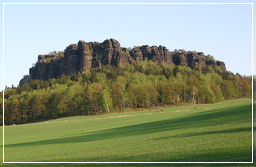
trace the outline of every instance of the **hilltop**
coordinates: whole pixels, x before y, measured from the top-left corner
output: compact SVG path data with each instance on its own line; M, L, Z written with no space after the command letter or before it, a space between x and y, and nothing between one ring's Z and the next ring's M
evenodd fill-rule
M135 47L132 49L121 47L119 42L114 39L108 39L101 43L97 42L90 42L88 43L82 40L79 41L78 44L71 44L67 46L64 52L53 52L49 54L45 55L38 55L38 61L34 67L29 68L29 75L24 76L24 78L20 80L20 86L27 82L37 79L42 80L46 80L59 77L63 74L71 76L72 74L77 72L84 73L88 71L93 68L101 67L103 65L112 65L118 68L121 66L125 66L128 64L135 65L138 61L151 60L160 64L163 62L163 61L169 65L173 63L176 65L187 66L193 69L201 70L209 65L214 69L220 68L224 73L226 70L225 63L221 61L215 61L213 57L209 55L205 56L203 52L190 51L180 50L170 51L164 46L151 46L146 45L140 46Z
M252 98L252 77L243 76L227 71L223 62L215 61L213 57L209 55L206 56L201 52L177 50L170 52L165 47L147 46L148 45L134 47L133 49L126 48L122 48L116 40L111 39L100 43L79 41L78 44L72 44L67 47L64 52L53 52L47 55L39 55L38 60L34 67L30 68L30 75L24 77L17 88L7 88L4 92L4 104L0 101L0 108L4 105L5 113L5 125L21 124L71 116L84 115L96 115L135 110L140 110L154 108L162 108L183 105L188 105L214 103L237 98ZM0 124L2 119L0 110Z

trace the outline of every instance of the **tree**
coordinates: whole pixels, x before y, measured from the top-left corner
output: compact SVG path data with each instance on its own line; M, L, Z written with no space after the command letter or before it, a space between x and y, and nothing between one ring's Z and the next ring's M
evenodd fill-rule
M122 76L118 76L116 80L117 81L113 83L112 90L113 90L112 93L114 95L116 95L114 94L120 91L119 96L121 97L119 97L121 101L120 100L120 104L119 102L121 108L120 109L124 111L127 105L128 98L128 94L126 90L127 86L129 82L130 78L131 75L129 73L125 73L127 77ZM114 89L116 88L120 90L118 90ZM117 92L115 92L116 90Z
M242 86L243 84L242 88L243 86L242 93L242 97L251 97L251 86L244 80L242 80Z
M30 83L30 87L35 90L40 89L41 89L41 80L35 79L36 80L32 80ZM30 88L26 88L27 86L25 88L25 89L29 89ZM24 85L25 85L25 84L24 83Z
M61 91L61 93L60 91L56 97L57 106L57 110L58 116L68 116L72 114L70 114L72 111L72 101L71 99L66 92Z
M31 88L29 83L24 83L20 88L21 93L23 91L27 92L32 90L32 88Z
M112 106L111 90L109 87L105 86L100 92L101 98L101 102L103 110L104 111L110 113L110 109Z
M98 82L96 76L96 72L94 71L91 72L91 78L90 76L91 80L91 83L97 83Z
M71 77L70 78L71 80L77 82L81 79L82 79L83 76L82 75L79 71L77 72L72 73Z
M174 66L174 69L172 71L174 76L176 76L177 73L180 72L179 66Z
M49 108L49 107L48 103L50 98L50 94L46 92L41 92L43 93L39 93L35 98L34 105L33 109L37 116L41 117L36 119L40 119L44 120L45 118L49 118L49 112L48 114Z
M156 84L152 83L153 84L146 84L146 88L148 92L149 96L150 97L146 100L148 101L147 104L148 102L147 106L148 108L153 107L157 105L158 101L159 94L156 88Z
M224 98L220 89L220 87L218 87L216 83L213 81L210 82L212 92L214 93L214 98L213 102L219 102L224 100Z
M104 86L108 84L108 82L106 78L106 74L101 72L98 72L96 75L97 80L100 84Z
M49 104L49 118L58 118L57 107L57 98L58 92L51 93L51 97L50 95L48 106Z
M169 65L164 61L162 61L162 63L163 75L165 75L165 76L168 80L170 76L172 76L174 68L175 68L175 64L173 64L173 63Z
M85 94L86 93L81 93L79 94L75 97L73 101L74 115L88 115L88 108L86 99Z
M192 99L192 103L195 104L196 100L196 98L198 95L197 93L199 89L199 84L200 86L198 78L194 75L190 75L186 78L186 82L188 86L188 89L190 96L189 100L190 99ZM190 103L191 100L188 102Z
M4 103L4 110L5 114L4 112L5 119L4 117L4 123L5 125L9 125L13 124L12 113L12 106L11 101L6 99Z
M146 75L142 73L138 72L136 72L132 74L130 82L135 84L138 85L138 86L147 82Z
M169 105L173 104L174 103L173 98L173 84L172 84L168 82L166 82L160 81L158 85L157 84L158 88L159 96L160 103L162 106Z
M173 96L174 101L174 105L177 105L181 103L183 97L183 103L185 99L184 98L184 94L185 96L184 91L186 90L186 86L187 86L185 82L181 81L176 81L172 83L173 87L174 87Z
M26 123L28 118L28 110L29 112L28 107L29 107L28 104L28 99L27 101L28 96L27 95L23 95L25 96L22 96L18 99L19 103L19 108L21 115L21 122L19 123Z
M208 54L208 55L205 56L205 60L208 61L215 61L214 57Z
M149 109L150 101L150 96L146 85L141 85L139 86L138 86L135 92L135 94L137 101L137 106L141 108L143 108L148 107Z
M34 122L36 120L36 116L37 116L34 109L36 102L35 104L35 99L36 95L35 94L31 94L28 98L28 109L27 116L28 122Z
M145 108L145 107L149 108L154 106L157 105L158 93L156 88L154 84L145 83L145 84L138 86L133 94L135 95L137 101L136 103L138 107Z
M94 83L92 84L87 87L86 94L86 101L88 101L89 112L90 110L91 112L91 116L94 111L95 113L100 111L101 110L101 106L99 104L100 98L99 94L100 92L103 88L103 86L99 83Z
M0 99L0 125L3 125L3 100L1 96Z
M70 77L65 75L66 74L62 74L60 80L60 84L68 84L70 79Z
M253 83L253 91L252 89L253 93L253 98L252 96L253 100L256 100L256 80L255 76L252 76L253 81L252 85Z
M121 83L117 82L113 82L111 87L112 91L113 105L114 106L116 110L122 110L124 109L123 106L124 108L123 104L124 106L123 101L124 101L123 96L124 96L121 89Z
M225 99L230 100L228 99L233 99L237 97L237 91L234 86L232 81L230 81L224 80L222 84L221 85L221 90L223 95Z
M208 82L207 84L201 83L200 85L199 94L199 98L201 103L213 103L215 102L215 98L214 94L211 89L210 85Z
M148 60L150 61L145 61L145 74L148 75L158 75L163 73L163 68L157 64L158 63L151 61L153 60Z
M21 117L20 118L19 104L17 99L11 100L5 100L5 105L4 103L5 111L5 124L7 125L16 124L20 123Z
M137 98L136 94L137 95L136 91L137 89L137 85L133 83L129 83L127 88L128 98L129 106L135 109L137 109Z

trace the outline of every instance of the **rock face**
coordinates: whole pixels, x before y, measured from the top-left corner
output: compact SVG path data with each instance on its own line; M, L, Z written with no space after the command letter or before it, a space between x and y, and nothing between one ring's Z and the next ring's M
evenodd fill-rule
M59 76L64 73L67 75L73 75L71 74L75 72L78 71L79 67L78 66L78 60L79 62L77 54L78 52L78 45L74 44L72 44L68 46L65 50L64 55L64 59L61 63L60 65Z
M153 61L161 63L163 61L164 61L168 64L169 64L173 63L172 59L171 52L170 52L166 49L167 48L160 45L159 47L155 46L150 47L147 45L143 45L145 46L140 47L140 49L142 53L143 57L140 57L140 60L144 60L146 58L149 60L153 60ZM137 48L137 52L139 52L138 50Z
M31 82L32 79L30 75L26 75L23 77L24 78L20 80L19 85L22 85L28 82L28 83Z
M224 73L225 70L226 71L225 63L221 61L216 61L218 67L219 65L220 67Z
M204 67L206 67L206 61L202 52L189 52L182 50L178 50L180 51L174 51L173 54L173 60L174 64L179 65L183 65L191 67L192 69L197 68L200 70Z
M95 42L86 42L81 40L76 44L72 44L66 47L64 52L64 56L59 56L56 54L43 55L39 55L37 64L33 67L29 69L29 76L25 76L20 82L20 86L21 85L34 79L46 80L54 78L61 77L62 74L69 75L78 71L82 73L86 72L93 68L101 67L103 65L112 65L116 67L124 66L128 64L134 65L137 61L150 60L160 63L164 61L168 64L174 63L176 65L183 65L191 67L192 69L197 68L201 70L204 67L208 65L212 66L215 69L218 65L224 72L226 69L224 62L211 60L207 62L204 55L202 52L193 52L181 50L170 52L166 47L162 46L152 46L144 45L140 47L136 47L129 51L127 48L122 48L117 40L113 39L108 39L101 43Z
M35 67L33 67L29 69L29 73L32 79L36 79L45 80L57 77L60 69L59 70L60 62L59 64L60 57L59 59L58 55L39 55L38 57L38 61Z

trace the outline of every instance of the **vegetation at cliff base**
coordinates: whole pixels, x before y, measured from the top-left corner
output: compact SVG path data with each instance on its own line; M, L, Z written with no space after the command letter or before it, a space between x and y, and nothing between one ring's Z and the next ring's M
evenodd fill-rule
M162 107L168 107L184 105L203 104L213 103L238 98L251 98L252 86L252 77L242 76L236 73L236 75L229 71L222 72L220 68L213 69L210 65L200 70L196 69L192 70L190 67L184 66L169 65L164 62L159 64L149 59L144 61L139 61L133 66L129 64L116 68L110 65L94 68L87 72L82 74L80 72L74 73L70 76L63 75L46 81L40 80L34 80L16 88L6 88L4 93L5 125L21 124L70 116L93 115L97 115L101 114ZM0 100L0 108L2 113L2 100ZM0 121L2 116L0 112Z

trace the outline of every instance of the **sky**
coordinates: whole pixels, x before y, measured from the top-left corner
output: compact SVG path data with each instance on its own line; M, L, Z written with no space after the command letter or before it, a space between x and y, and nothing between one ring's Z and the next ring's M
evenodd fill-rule
M170 51L177 49L181 49L200 52L204 52L205 55L210 54L217 60L223 61L226 65L227 70L236 73L249 76L256 73L256 70L252 70L252 58L255 57L255 48L253 48L252 41L255 45L255 37L252 36L252 17L255 24L255 0L193 0L187 1L183 0L179 1L169 0L156 1L150 0L147 1L137 0L133 3L183 3L181 4L23 4L26 3L122 3L130 3L133 1L106 1L66 0L59 1L41 0L36 1L16 0L1 0L2 10L2 41L0 41L0 63L2 67L0 73L0 77L3 82L0 82L0 88L3 90L6 86L11 87L13 84L16 88L23 76L29 74L29 70L36 61L39 54L47 54L52 51L64 51L67 46L82 40L89 42L96 41L100 43L107 39L113 38L119 41L122 47L130 47L143 45L156 46L163 45ZM239 3L237 4L183 4L185 3ZM254 3L252 4L241 4L243 3ZM2 4L4 3L14 3L12 4ZM252 14L252 7L254 11Z

